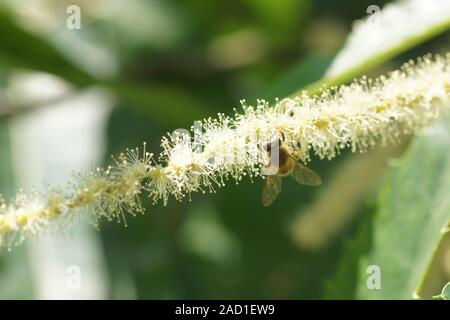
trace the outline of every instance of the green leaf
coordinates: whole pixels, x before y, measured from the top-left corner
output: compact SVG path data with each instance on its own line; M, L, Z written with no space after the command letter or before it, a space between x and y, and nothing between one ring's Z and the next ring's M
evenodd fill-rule
M424 28L417 28L416 32L411 34L408 33L404 38L400 38L390 46L380 45L378 50L375 50L362 61L356 65L347 65L346 69L336 74L326 74L323 78L292 94L291 97L294 97L300 94L302 90L308 90L310 94L317 94L325 87L330 87L342 84L362 75L368 71L388 61L447 31L450 29L450 20L440 21L432 23L429 20ZM364 47L366 39L362 37L359 42L356 42L350 47L345 46L335 57L347 56L349 62L356 55L355 48ZM408 10L408 6L401 4L396 9L404 15ZM353 34L351 34L347 37L350 39ZM400 20L397 25L402 25ZM385 36L381 34L378 36L382 37ZM385 12L382 9L381 13Z
M450 300L450 282L448 282L444 287L441 292L440 295L432 297L435 298L436 298L444 300Z
M355 236L351 239L346 239L343 246L342 253L339 259L336 270L330 279L326 282L323 295L323 299L355 299L355 291L358 279L357 275L358 273L359 262L361 255L368 251L370 247L372 215L367 213L359 224L359 227ZM369 210L368 206L363 206L359 213L363 214L365 211Z
M183 127L190 126L193 121L205 118L213 115L213 111L202 100L181 87L170 85L159 84L157 83L149 85L137 83L130 84L128 83L111 83L110 86L114 91L123 101L125 106L133 107L136 112L151 119L155 122L172 127Z
M417 136L404 154L389 171L378 200L378 208L373 219L373 229L372 246L366 258L360 261L359 280L356 297L364 299L399 299L422 298L428 299L432 297L432 286L439 284L439 289L445 279L436 279L437 273L434 264L438 256L443 243L444 236L448 231L448 223L450 215L450 198L448 194L450 187L450 122L448 117L444 117L440 121L430 128L425 134ZM381 289L369 289L366 283L369 275L365 272L370 265L380 266L381 274Z
M276 41L292 41L291 36L297 26L301 24L309 12L312 4L310 0L280 0L276 1L268 0L245 0L251 9L252 13L266 30L273 38Z
M321 78L330 64L333 57L329 55L317 53L318 54L312 54L290 67L277 78L268 90L268 93L264 93L266 99L272 99L287 96L298 90L299 87L303 87Z
M94 79L89 75L78 68L56 49L45 39L28 32L17 25L7 12L0 10L0 37L2 41L0 48L0 63L9 67L17 67L42 71L54 74L66 79L76 85L83 86L93 83Z
M28 260L27 251L25 246L21 246L10 252L5 248L1 248L0 253L0 299L31 299L35 298L35 294L31 285L32 279ZM11 149L9 131L9 122L4 118L0 118L0 153L1 157L0 164L0 193L7 199L13 197L15 190L15 186L13 174L13 164L11 160Z
M0 119L0 153L1 157L0 166L0 193L7 197L13 196L14 183L13 182L14 179L12 170L11 151L10 139L8 129L9 122L4 119Z

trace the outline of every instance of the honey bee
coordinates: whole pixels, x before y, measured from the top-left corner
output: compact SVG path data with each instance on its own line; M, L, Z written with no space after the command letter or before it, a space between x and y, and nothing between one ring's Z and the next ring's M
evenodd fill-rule
M275 140L270 141L263 146L268 158L272 159L272 156L276 156L276 151L278 151L278 164L273 164L271 160L262 169L264 174L266 174L262 194L262 204L266 207L270 205L276 198L282 189L282 178L290 175L300 184L310 186L319 186L322 182L320 176L314 171L298 162L298 157L291 154L286 144L279 139Z

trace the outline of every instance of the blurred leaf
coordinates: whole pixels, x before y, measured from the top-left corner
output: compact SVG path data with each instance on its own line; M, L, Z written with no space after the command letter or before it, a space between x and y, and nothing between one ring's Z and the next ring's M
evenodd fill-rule
M198 205L193 204L188 210L187 216L180 230L180 247L186 251L210 261L213 263L222 264L232 263L238 259L239 253L239 244L236 240L234 235L229 232L223 225L219 219L218 214L214 207L206 201Z
M13 252L8 252L3 248L0 254L0 299L34 299L35 295L32 287L33 279L32 279L27 250L25 246L14 248Z
M141 114L152 120L152 122L167 126L173 130L180 127L189 129L194 120L200 120L211 115L211 110L202 101L191 94L187 91L175 85L153 84L149 85L141 84L117 83L110 85L115 91L124 101L127 107L132 107Z
M361 36L357 37L357 41L353 40L357 33L356 28L347 36L347 44L338 53L326 74L323 78L303 89L307 89L312 94L316 94L323 88L341 85L354 79L382 64L396 57L449 30L450 28L450 20L444 21L437 19L437 22L432 20L426 22L426 24L420 28L414 29L414 33L405 33L402 38L400 30L405 28L401 21L390 27L394 34L398 32L397 41L385 44L384 41L380 41L379 45L376 49L371 51L363 50L367 45L367 39ZM408 7L407 2L403 3L400 0L397 7L397 14L406 17L412 9ZM384 35L379 35L379 39L385 39ZM298 95L301 92L296 92L292 96ZM413 10L417 11L417 7ZM381 14L384 14L382 9Z
M32 290L30 268L27 260L27 251L25 245L17 248L12 252L8 252L6 248L0 248L0 299L32 299L34 296ZM0 154L1 158L0 163L0 194L10 198L14 193L14 185L12 169L10 141L9 142L8 121L5 119L0 119Z
M396 161L395 165L389 172L378 201L378 208L374 216L372 246L367 257L361 261L359 275L360 280L357 290L357 297L364 299L409 299L416 295L422 298L431 298L430 294L424 290L429 269L443 240L444 228L448 223L450 215L450 198L448 194L450 187L450 120L446 117L429 129L425 135L417 136L403 156ZM365 269L370 265L378 265L381 270L381 289L369 290L366 285L367 274Z
M271 0L244 0L250 5L253 12L257 17L262 25L264 26L267 32L272 34L274 40L278 41L292 41L291 37L295 28L300 25L305 17L306 17L310 7L310 0L279 0L275 1Z
M91 84L94 80L91 76L82 71L73 64L67 59L46 40L23 29L18 25L14 21L7 12L0 10L0 37L2 41L0 48L0 63L10 67L16 67L42 71L54 74L66 79L76 85L81 86Z
M331 278L327 282L324 289L324 299L354 299L358 278L358 272L359 262L361 255L368 251L371 245L370 241L371 237L371 225L372 215L368 214L366 212L370 209L366 206L360 209L360 214L367 214L360 222L360 224L356 234L353 239L347 238L345 243L335 272Z
M439 295L432 298L439 298L445 300L450 300L450 282L448 282L444 287Z
M298 90L298 88L304 87L309 84L320 79L327 69L332 60L333 57L325 54L318 53L310 55L296 64L290 67L275 80L273 85L269 88L268 93L266 98L270 100L278 97L281 98L289 95Z
M0 119L0 153L1 157L0 166L0 194L4 195L8 192L7 196L10 196L14 194L12 189L14 188L13 183L13 178L11 156L11 152L9 136L8 129L8 121L5 119Z

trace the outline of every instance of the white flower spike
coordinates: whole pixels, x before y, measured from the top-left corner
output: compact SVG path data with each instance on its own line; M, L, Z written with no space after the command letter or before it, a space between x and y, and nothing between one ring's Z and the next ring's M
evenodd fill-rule
M363 152L377 144L396 143L402 135L409 134L432 123L450 104L450 54L445 57L424 57L415 62L408 62L399 70L373 81L364 78L349 85L328 89L316 97L311 97L305 92L297 98L278 100L272 108L267 101L258 101L254 108L243 102L243 112L231 117L221 114L215 119L207 119L202 122L202 130L193 130L194 140L185 132L162 138L163 151L158 162L144 148L143 153L134 148L119 156L114 165L105 170L99 169L89 173L76 175L73 181L59 191L51 190L46 198L36 193L29 196L20 193L9 205L0 199L0 244L9 248L21 242L26 236L38 234L57 221L65 223L80 211L86 209L94 222L99 218L124 220L125 211L136 213L144 212L140 200L141 193L145 193L155 202L161 201L166 204L170 196L181 199L192 192L213 192L231 178L237 183L245 176L253 177L261 176L260 142L269 140L278 134L291 153L297 154L300 161L308 162L312 153L323 159L331 159L338 155L341 149L349 147L354 152Z

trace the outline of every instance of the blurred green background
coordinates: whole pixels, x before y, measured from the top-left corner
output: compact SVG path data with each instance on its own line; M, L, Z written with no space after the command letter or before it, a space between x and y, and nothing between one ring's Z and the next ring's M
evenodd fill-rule
M112 102L105 121L103 145L100 149L104 165L111 162L110 156L148 140L152 152L159 153L159 137L177 128L189 128L193 121L224 112L230 115L244 97L251 105L258 98L272 99L285 96L320 78L345 40L353 20L365 17L368 5L376 4L382 7L386 1L240 0L233 1L215 0L55 1L3 1L0 6L0 193L10 198L21 186L14 172L21 170L12 156L17 139L11 139L10 123L57 103L61 103L94 88L106 91ZM127 225L102 221L99 231L89 227L87 232L98 247L102 288L96 298L193 298L317 299L326 297L327 284L336 272L339 259L348 241L355 237L356 226L367 223L367 215L358 215L326 246L317 250L302 249L293 241L289 228L293 220L315 197L316 190L298 186L290 181L284 182L284 191L270 208L260 206L261 180L253 183L246 181L235 187L233 182L212 195L193 195L192 201L170 201L166 207L161 204L153 205L143 197L147 212L144 216L127 217ZM5 298L41 298L44 284L35 282L35 268L29 266L34 244L0 252L0 297ZM62 93L42 100L20 99L10 91L18 73L46 72L64 83ZM371 73L378 74L408 58L439 48L442 38L423 45ZM81 7L81 30L66 29L67 7L73 3ZM328 297L351 298L356 284L356 276L349 272L344 278L341 288ZM348 155L332 162L313 161L312 166L326 179ZM83 237L84 233L75 227L67 241ZM366 200L358 210L362 212L373 205ZM359 243L361 251L371 244L363 241ZM33 156L26 157L25 166L33 162ZM70 264L79 264L75 258Z

